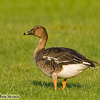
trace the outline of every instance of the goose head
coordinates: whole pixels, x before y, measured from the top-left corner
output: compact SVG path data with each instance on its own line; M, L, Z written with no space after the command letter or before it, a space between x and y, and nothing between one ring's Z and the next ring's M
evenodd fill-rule
M34 27L29 31L23 34L26 35L33 35L40 38L44 38L44 37L48 38L47 32L45 28L42 26L38 25Z

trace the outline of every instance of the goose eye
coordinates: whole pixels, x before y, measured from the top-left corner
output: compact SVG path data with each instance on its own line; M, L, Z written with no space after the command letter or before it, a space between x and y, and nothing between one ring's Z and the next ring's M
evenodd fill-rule
M39 27L35 28L38 29L39 29Z

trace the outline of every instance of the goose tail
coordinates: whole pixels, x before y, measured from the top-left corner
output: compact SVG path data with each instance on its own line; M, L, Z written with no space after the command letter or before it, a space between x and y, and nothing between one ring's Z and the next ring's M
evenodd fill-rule
M98 65L100 65L100 63L97 62L92 60L89 60L89 61ZM94 67L92 68L100 68L96 66Z

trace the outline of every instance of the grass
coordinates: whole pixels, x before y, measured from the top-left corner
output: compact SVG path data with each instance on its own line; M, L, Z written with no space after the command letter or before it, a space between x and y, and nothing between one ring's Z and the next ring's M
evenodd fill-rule
M34 26L37 25L41 25L45 26L47 30L49 35L49 39L46 48L57 46L61 47L65 47L72 48L76 50L86 56L90 59L100 62L100 1L98 0L79 0L75 1L71 0L63 0L63 2L60 1L62 0L53 0L47 2L46 0L35 0L37 1L29 0L0 0L0 74L0 94L4 95L15 94L19 94L20 96L20 100L76 100L100 100L100 69L88 69L78 76L67 81L67 85L64 91L62 91L62 83L61 85L62 80L58 80L58 90L54 91L52 79L46 76L42 73L40 71L36 66L33 58L33 54L34 50L36 47L39 39L36 38L32 36L23 36L23 33L29 30Z

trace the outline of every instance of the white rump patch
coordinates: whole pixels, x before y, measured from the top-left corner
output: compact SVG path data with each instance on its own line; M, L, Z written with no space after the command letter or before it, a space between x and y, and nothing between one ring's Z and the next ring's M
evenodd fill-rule
M91 64L87 62L83 62L83 64L85 64L89 65Z
M59 74L58 72L58 76L57 74L58 78L65 78L65 79L74 77L75 76L82 72L84 69L88 68L88 66L81 64L71 64L69 65L65 65L61 66L63 67L63 69Z

